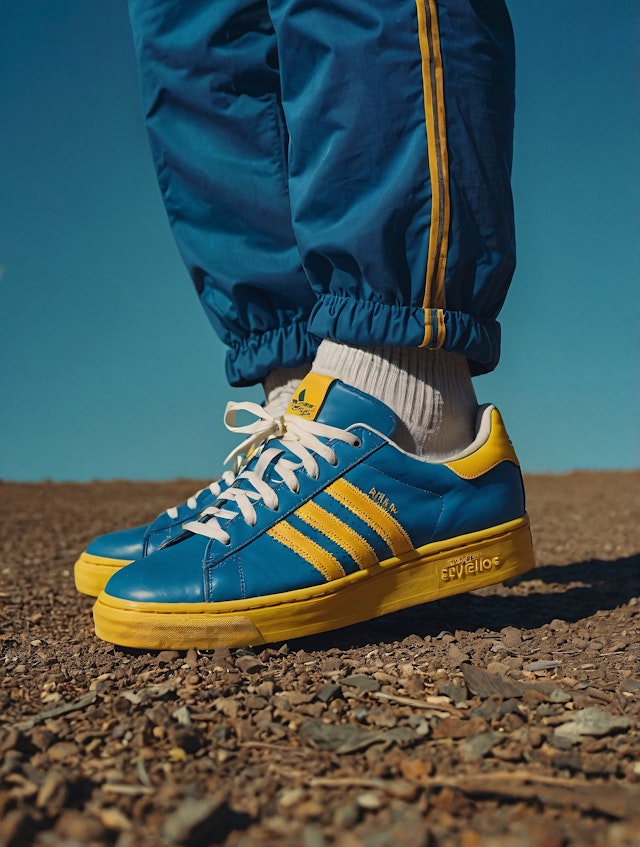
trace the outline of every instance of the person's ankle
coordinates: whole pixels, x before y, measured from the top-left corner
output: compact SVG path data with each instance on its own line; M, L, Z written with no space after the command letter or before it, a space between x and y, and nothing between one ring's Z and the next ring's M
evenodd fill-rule
M441 350L401 347L357 347L326 340L321 343L313 365L314 371L335 377L381 400L395 412L400 423L393 439L402 449L426 458L438 460L455 454L469 445L475 436L475 424L477 413L477 402L466 359L460 355Z
M307 374L311 368L310 362L299 366L291 368L276 368L270 371L262 381L265 397L265 408L272 416L277 417L284 414L290 400L301 381Z

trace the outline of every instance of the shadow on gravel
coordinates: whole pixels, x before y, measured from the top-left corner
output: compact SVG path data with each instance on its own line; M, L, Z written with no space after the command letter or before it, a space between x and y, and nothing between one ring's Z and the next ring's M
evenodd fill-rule
M575 623L601 610L611 610L640 595L640 554L612 561L590 560L568 565L540 567L504 584L514 592L507 594L464 594L416 607L355 626L290 642L292 648L310 651L334 648L349 649L386 641L399 641L411 635L436 636L443 631L461 630L471 632L477 629L497 631L509 625L522 629L533 629L547 625L554 619ZM527 594L517 593L526 588Z
M435 637L443 632L486 630L497 632L509 625L524 630L542 627L557 619L570 623L575 623L602 610L611 610L627 603L631 598L640 596L640 553L616 560L590 560L562 566L552 565L539 567L492 590L514 589L506 594L466 593L419 606L363 623L317 635L288 641L292 650L322 651L334 648L345 650L386 642L393 643L414 635ZM133 655L142 655L150 651L116 647L115 651Z

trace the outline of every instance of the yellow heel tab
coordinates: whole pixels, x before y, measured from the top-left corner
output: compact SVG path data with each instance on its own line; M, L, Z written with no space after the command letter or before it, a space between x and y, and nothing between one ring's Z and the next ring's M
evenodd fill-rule
M519 467L519 462L512 444L509 438L501 415L497 408L489 406L485 411L483 417L490 414L490 428L487 438L478 448L468 455L444 463L447 467L460 477L466 479L476 479L504 461L510 461Z

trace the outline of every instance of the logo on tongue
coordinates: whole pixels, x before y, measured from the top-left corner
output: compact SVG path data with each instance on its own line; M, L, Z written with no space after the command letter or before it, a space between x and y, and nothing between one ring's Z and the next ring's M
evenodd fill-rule
M286 411L287 414L303 417L314 421L319 412L331 384L335 378L311 372L302 382L299 388L292 398Z
M310 416L312 411L314 408L314 404L305 401L306 389L301 389L297 397L293 396L291 403L291 413L306 417Z

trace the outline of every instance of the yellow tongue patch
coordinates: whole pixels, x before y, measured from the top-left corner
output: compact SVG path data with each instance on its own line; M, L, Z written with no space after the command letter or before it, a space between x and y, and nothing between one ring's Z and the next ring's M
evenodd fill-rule
M286 414L303 417L309 420L315 420L330 387L335 378L316 373L309 373L302 382L294 394L287 409Z

